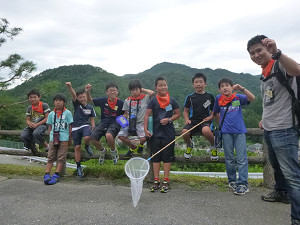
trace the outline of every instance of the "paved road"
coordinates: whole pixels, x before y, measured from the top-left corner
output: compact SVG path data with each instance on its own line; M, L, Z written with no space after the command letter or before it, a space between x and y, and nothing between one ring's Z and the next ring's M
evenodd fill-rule
M236 196L230 191L226 192L188 191L177 189L171 189L169 193L150 193L148 188L144 189L140 200L136 209L132 205L131 192L130 187L103 185L101 180L92 183L78 180L71 182L63 181L53 186L45 186L42 181L19 179L9 179L0 176L0 224L6 225L31 224L123 224L164 224L181 225L186 224L215 225L234 225L238 224L249 225L281 225L290 224L290 205L279 203L268 203L260 200L260 196L264 190L257 189L248 193L244 196ZM0 155L0 163L44 166L45 165L34 163L30 163L26 160L22 160L20 156L10 156Z
M144 189L139 203L137 208L133 208L131 197L130 187L115 186L107 185L88 185L83 182L61 182L53 186L46 186L40 181L20 179L6 179L0 176L0 218L1 224L9 225L14 224L112 224L168 224L172 225L183 224L201 224L205 225L218 224L269 225L281 225L290 224L290 205L279 203L268 203L260 200L261 192L251 192L243 196L236 196L231 192L206 192L188 191L171 189L169 193L165 194L161 193L150 193L148 189Z

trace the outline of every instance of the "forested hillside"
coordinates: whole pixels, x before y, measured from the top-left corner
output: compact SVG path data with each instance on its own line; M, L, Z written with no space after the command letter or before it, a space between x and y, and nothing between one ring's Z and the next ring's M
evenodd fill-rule
M80 65L64 66L57 68L47 70L33 77L11 90L1 91L0 105L8 105L18 101L22 101L27 99L26 93L33 88L40 90L42 94L42 101L47 102L53 109L52 98L55 93L62 92L70 99L70 95L65 86L65 82L71 81L74 89L84 88L85 84L91 83L93 87L92 92L93 97L105 96L105 86L107 82L112 81L116 82L119 86L119 98L124 99L129 96L128 84L129 80L137 78L141 80L145 88L154 89L154 81L156 77L163 76L168 80L169 92L178 102L182 106L187 95L193 92L193 89L191 80L193 75L198 72L204 73L208 77L206 90L215 95L219 94L217 84L220 77L229 77L233 79L234 83L238 83L250 90L257 96L257 100L249 105L244 113L245 122L247 127L257 127L257 124L260 119L262 110L261 105L259 83L259 77L248 74L242 74L235 73L222 69L213 70L208 68L202 69L192 68L185 65L164 62L156 65L146 71L136 74L127 74L123 76L117 76L98 67L94 67L90 65ZM18 129L24 126L24 117L27 104L10 106L0 109L0 124L3 129ZM71 100L66 106L72 110Z

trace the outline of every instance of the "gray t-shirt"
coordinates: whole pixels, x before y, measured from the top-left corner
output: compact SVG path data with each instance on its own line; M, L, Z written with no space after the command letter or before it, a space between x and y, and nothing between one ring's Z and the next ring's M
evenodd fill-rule
M148 103L149 103L150 99L149 95L145 95L145 97L141 100L139 100L139 106L138 113L136 116L137 108L137 100L131 101L131 115L135 115L137 118L137 123L142 123L144 122L144 118ZM127 98L124 103L123 106L122 110L124 111L128 111L128 116L129 114L129 110L130 100L131 99Z
M291 128L293 126L292 111L292 100L291 96L285 87L281 85L275 76L274 76L265 82L262 82L261 87L262 94L263 100L263 107L262 124L265 130L269 131L276 130ZM291 77L293 78L289 78L289 83L295 92L296 89L296 82L295 77ZM286 72L280 63L279 68L286 77ZM271 72L272 74L274 71L274 65ZM296 118L296 125L298 122Z
M40 112L40 113L33 110L32 109L32 105L30 105L27 107L26 116L30 116L31 122L36 123L40 122L41 121L45 118L45 113L50 113L51 110L50 109L48 104L46 103L42 103L43 112Z

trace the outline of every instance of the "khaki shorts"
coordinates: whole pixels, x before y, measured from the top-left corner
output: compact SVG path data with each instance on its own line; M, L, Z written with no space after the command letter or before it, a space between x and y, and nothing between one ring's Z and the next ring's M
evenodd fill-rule
M66 161L67 154L68 150L68 141L62 141L58 144L60 145L53 145L53 141L50 141L49 144L48 159L48 163L53 163L56 161L59 163L65 163Z

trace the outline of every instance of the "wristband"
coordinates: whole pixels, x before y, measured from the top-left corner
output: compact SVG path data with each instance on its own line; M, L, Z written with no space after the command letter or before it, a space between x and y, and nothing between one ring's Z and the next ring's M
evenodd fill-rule
M169 123L172 123L173 122L171 118L169 118Z
M272 53L272 59L277 60L279 59L282 53L280 49L278 49L278 51L274 56Z

